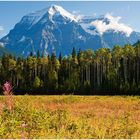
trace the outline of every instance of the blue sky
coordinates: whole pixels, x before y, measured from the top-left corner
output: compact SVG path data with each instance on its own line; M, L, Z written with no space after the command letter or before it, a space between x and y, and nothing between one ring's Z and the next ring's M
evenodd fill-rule
M31 12L42 9L48 7L52 4L56 4L62 6L62 7L70 12L77 11L81 13L79 14L86 15L95 15L96 13L96 16L102 15L107 13L111 13L114 16L118 16L122 17L121 21L126 24L133 28L135 30L140 32L140 1L135 2L133 1L120 1L116 2L110 1L97 1L99 2L93 1L56 1L58 2L52 1L26 1L22 2L18 1L0 1L0 38L8 33L14 26L17 22L19 22L22 17L23 16Z

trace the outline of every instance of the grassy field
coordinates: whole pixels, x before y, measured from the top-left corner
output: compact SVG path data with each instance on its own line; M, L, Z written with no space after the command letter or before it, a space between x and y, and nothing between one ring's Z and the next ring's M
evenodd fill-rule
M2 96L0 98L0 138L140 138L140 97L136 96L135 97L129 96L74 96L70 95L66 96L30 96L27 95L23 96L13 96L9 103L7 98ZM13 107L9 110L9 104Z

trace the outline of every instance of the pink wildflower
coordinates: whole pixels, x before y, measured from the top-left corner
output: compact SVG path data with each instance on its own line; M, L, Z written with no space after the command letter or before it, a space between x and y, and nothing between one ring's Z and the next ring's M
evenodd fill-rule
M13 107L13 103L12 92L13 87L12 86L9 82L5 81L7 82L3 85L3 94L7 97L5 98L6 100L6 104L10 112L11 110L12 112Z
M11 95L12 93L12 87L10 83L6 81L6 82L3 86L3 91L4 95Z

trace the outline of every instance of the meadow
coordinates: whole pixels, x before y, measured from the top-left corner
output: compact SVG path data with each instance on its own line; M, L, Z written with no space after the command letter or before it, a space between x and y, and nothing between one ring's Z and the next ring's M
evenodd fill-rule
M140 138L140 96L76 96L72 95L50 96L33 96L25 95L23 96L13 96L10 100L11 107L9 110L8 103L8 98L0 95L0 138L53 138L128 138Z

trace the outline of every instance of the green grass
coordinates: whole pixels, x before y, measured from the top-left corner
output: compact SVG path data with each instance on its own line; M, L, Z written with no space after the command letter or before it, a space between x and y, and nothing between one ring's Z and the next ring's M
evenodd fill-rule
M30 96L26 95L24 96L13 96L12 103L12 108L10 111L8 107L9 102L7 102L8 98L0 95L0 138L128 138L140 138L140 97L138 96L76 96L71 95L67 96Z

